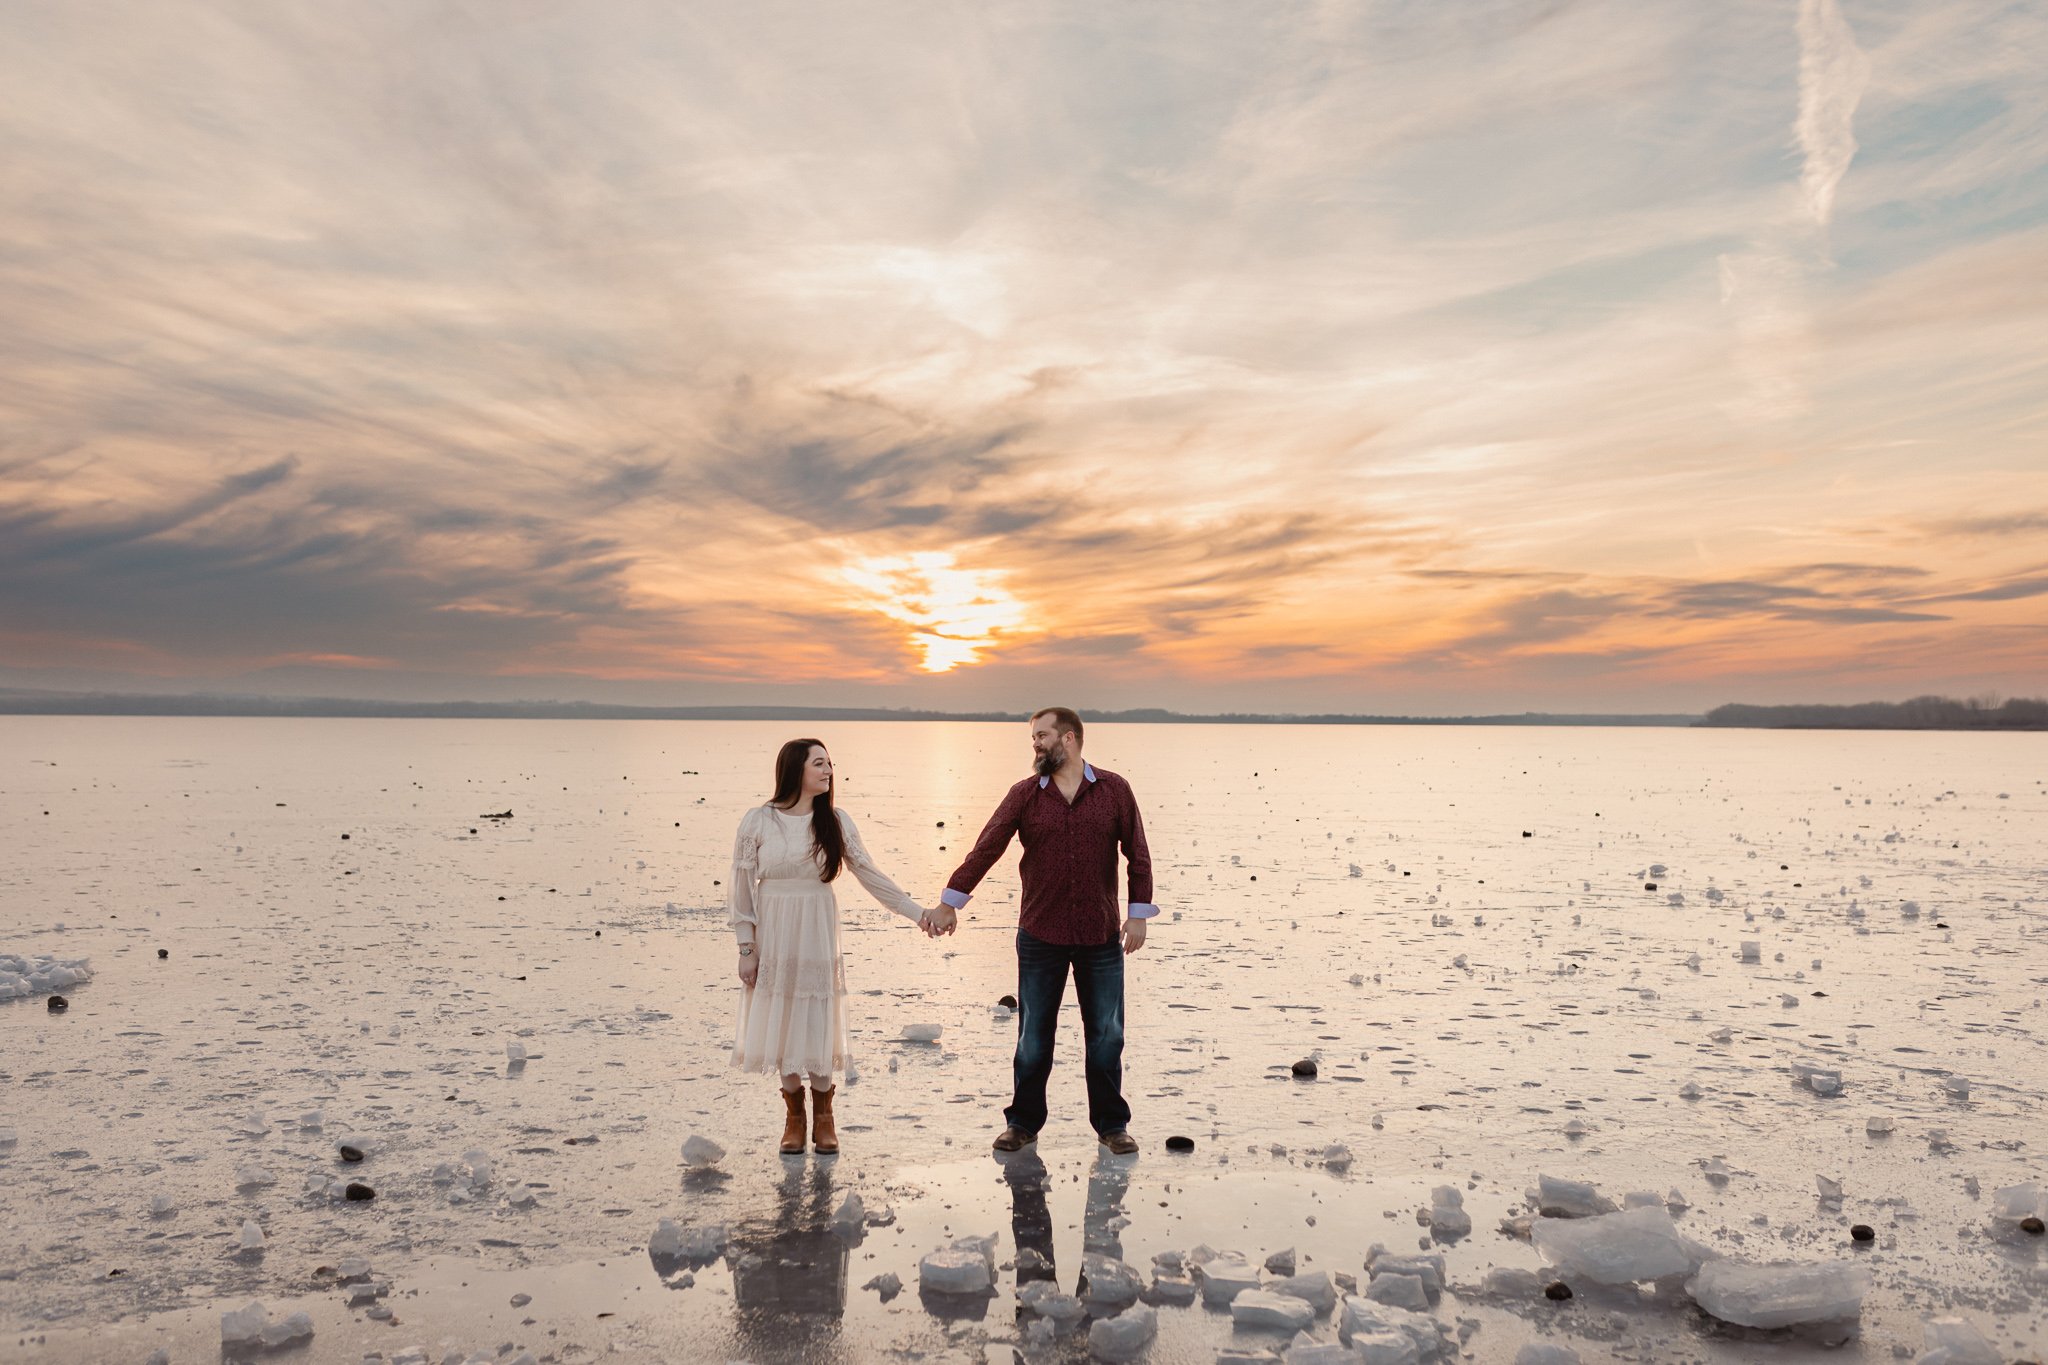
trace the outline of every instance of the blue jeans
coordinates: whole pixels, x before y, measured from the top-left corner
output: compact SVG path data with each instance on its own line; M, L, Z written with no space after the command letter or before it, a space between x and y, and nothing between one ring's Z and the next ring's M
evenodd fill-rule
M1099 1136L1126 1129L1131 1112L1121 1093L1122 1072L1124 955L1118 937L1100 945L1066 945L1044 942L1020 929L1017 933L1019 1022L1014 1067L1014 1097L1004 1116L1010 1125L1035 1135L1048 1117L1047 1088L1053 1063L1056 1028L1068 974L1072 972L1083 1025L1089 1121Z

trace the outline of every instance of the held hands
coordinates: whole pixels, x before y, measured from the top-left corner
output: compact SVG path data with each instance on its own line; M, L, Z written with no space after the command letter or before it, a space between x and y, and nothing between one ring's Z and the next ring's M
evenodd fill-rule
M1144 919L1126 919L1122 933L1122 944L1125 955L1129 955L1139 950L1145 944L1147 925Z
M935 938L955 932L957 925L957 912L951 907L943 904L926 910L917 923L928 938Z

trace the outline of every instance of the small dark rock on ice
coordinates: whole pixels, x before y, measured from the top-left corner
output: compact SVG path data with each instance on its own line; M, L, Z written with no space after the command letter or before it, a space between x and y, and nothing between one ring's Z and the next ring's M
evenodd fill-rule
M1867 1243L1873 1241L1875 1237L1874 1229L1870 1225L1862 1224L1856 1224L1849 1230L1852 1240L1859 1243Z
M1193 1150L1195 1145L1193 1139L1183 1135L1172 1135L1165 1140L1165 1146L1167 1150L1177 1152L1189 1152Z
M1318 1073L1318 1065L1312 1058L1304 1058L1293 1063L1291 1069L1293 1074L1298 1077L1314 1078Z
M351 1201L366 1201L375 1198L375 1191L369 1185L359 1182L350 1182L345 1188L345 1197Z
M352 1163L361 1161L365 1159L365 1153L358 1148L350 1145L342 1145L339 1149L339 1155L343 1161Z
M67 998L59 994L53 994L48 998L47 1008L52 1013L65 1011L70 1003Z
M1573 1292L1570 1287L1561 1281L1557 1281L1546 1286L1544 1293L1547 1298L1554 1301L1570 1300L1573 1296Z

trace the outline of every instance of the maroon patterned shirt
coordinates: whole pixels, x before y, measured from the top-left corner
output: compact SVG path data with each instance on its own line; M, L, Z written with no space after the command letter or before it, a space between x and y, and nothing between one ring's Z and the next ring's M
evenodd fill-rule
M976 886L1006 851L1013 834L1022 838L1020 928L1034 937L1061 945L1101 945L1114 939L1119 931L1117 861L1120 848L1127 863L1130 917L1144 920L1155 915L1150 857L1136 800L1128 783L1118 775L1083 764L1084 782L1070 805L1049 778L1029 777L1011 788L978 837L975 846L951 877L941 900L957 909L965 905Z

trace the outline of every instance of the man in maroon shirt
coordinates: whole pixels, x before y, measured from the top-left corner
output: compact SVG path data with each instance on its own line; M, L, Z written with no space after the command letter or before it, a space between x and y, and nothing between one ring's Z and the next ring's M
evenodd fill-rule
M1004 854L1013 835L1022 839L1022 904L1017 932L1019 1028L1014 1064L1014 1096L994 1149L1011 1153L1034 1141L1047 1118L1046 1090L1052 1067L1057 1017L1071 970L1083 1023L1090 1122L1109 1151L1124 1156L1139 1149L1127 1130L1130 1110L1121 1093L1123 1033L1123 957L1144 945L1147 919L1156 916L1149 854L1136 801L1128 782L1114 773L1094 768L1082 758L1083 724L1074 710L1055 706L1033 714L1030 732L1037 774L1013 785L941 895L944 908L934 922L936 932L950 932L977 884ZM1119 927L1117 869L1119 849L1127 862L1128 916Z

